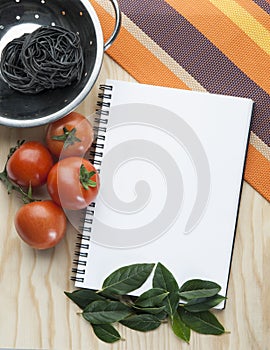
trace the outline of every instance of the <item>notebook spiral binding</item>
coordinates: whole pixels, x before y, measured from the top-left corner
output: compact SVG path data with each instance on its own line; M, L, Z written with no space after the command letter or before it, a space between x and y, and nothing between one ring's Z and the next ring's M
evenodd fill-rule
M89 159L99 174L103 155L104 143L106 138L106 134L110 104L110 100L112 97L112 86L110 85L101 84L99 88L101 92L98 95L97 107L95 113L94 123L93 127L95 136L94 141L89 152ZM73 264L71 281L84 283L84 277L90 245L91 236L91 232L95 208L95 204L93 201L86 209L82 211L81 219L80 220L81 224L79 227L79 232L77 235L78 242L76 243Z

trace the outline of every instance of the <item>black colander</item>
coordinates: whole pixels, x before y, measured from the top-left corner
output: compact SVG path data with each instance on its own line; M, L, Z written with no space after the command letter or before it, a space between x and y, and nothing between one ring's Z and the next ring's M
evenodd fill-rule
M84 54L84 68L82 79L78 82L65 87L44 91L35 95L28 95L11 89L0 75L0 124L15 127L29 127L46 124L62 117L78 106L89 93L98 76L102 63L104 52L114 41L119 31L121 23L121 17L119 7L116 0L110 0L114 8L116 16L115 27L111 37L104 45L102 31L99 20L94 9L88 0L0 0L0 54L7 43L17 37L21 36L25 33L30 33L41 26L60 26L79 34L80 39Z

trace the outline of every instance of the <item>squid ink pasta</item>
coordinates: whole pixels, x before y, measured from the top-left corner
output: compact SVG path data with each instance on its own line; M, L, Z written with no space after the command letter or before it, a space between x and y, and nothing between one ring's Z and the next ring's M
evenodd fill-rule
M25 94L36 94L44 90L53 89L69 85L73 82L81 80L84 64L83 52L78 35L64 28L57 26L53 27L43 26L31 33L27 34L13 40L4 47L1 57L0 70L3 78L10 87Z

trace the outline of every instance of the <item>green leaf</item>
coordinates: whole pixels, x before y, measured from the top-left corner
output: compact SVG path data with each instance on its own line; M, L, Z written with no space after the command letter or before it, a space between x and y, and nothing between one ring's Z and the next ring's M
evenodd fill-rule
M153 278L153 287L156 288L160 288L165 290L170 293L164 298L162 304L165 305L165 309L170 316L172 316L175 312L178 306L180 297L179 296L179 288L177 283L174 277L170 271L163 265L159 262L156 267L155 272Z
M104 292L100 290L96 292L98 293L97 294L107 299L118 301L119 301L121 296L116 294L105 291Z
M152 288L143 293L136 299L135 304L135 305L143 307L152 307L161 305L161 304L164 299L169 293L169 292L163 289L159 288Z
M89 289L83 289L79 290L76 290L70 293L71 292L64 292L66 296L72 300L75 303L82 309L83 309L89 304L94 301L100 300L104 300L106 299L99 295L93 290Z
M155 314L160 314L165 309L165 305L158 307L141 307L134 305L132 305L132 309L133 307L134 309L145 313L153 314L157 315Z
M101 340L107 343L112 343L117 341L121 339L121 337L117 330L111 325L109 324L92 324L93 329L96 336Z
M183 322L189 327L196 332L203 334L207 334L218 335L222 334L225 332L224 328L214 315L209 311L205 311L196 313L190 312L181 307L180 310L180 315Z
M174 277L170 271L163 265L160 263L158 263L155 270L153 278L153 287L155 288L159 288L169 292L175 292L179 290L178 284L177 283Z
M226 298L218 294L211 297L205 298L203 298L193 299L188 302L182 306L185 308L185 309L191 312L196 312L205 311L210 309L216 306L226 299Z
M162 311L159 313L154 315L160 320L164 320L168 317L168 313L166 311Z
M117 294L110 292L110 290L108 290L100 291L102 290L98 291L98 295L100 295L104 297L113 301L119 301L125 304L132 304L134 303L133 300L134 297L129 295L125 295Z
M90 304L84 309L82 314L84 318L88 321L93 324L107 324L119 321L130 315L132 311L129 307L117 301L97 300L99 301L94 301Z
M177 310L174 315L171 318L171 323L172 329L175 335L186 342L189 343L190 337L190 327L188 326L182 321L180 313Z
M135 330L144 332L148 331L153 330L159 327L161 323L159 319L153 315L147 314L142 314L140 315L132 315L127 318L120 321L120 323L127 327Z
M217 284L213 282L198 279L194 279L186 282L182 285L179 291L179 294L181 298L188 300L214 296L215 295L221 290L221 287Z
M118 294L126 294L137 289L142 286L142 285L146 280L149 276L153 269L154 265L155 264L145 263L143 264L135 264L127 266L122 267L118 269L108 276L103 283L102 287L101 292L107 290L113 293Z

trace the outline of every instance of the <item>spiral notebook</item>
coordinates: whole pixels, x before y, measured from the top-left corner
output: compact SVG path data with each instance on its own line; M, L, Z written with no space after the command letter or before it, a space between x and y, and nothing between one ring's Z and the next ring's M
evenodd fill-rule
M132 263L161 262L177 277L179 285L192 278L208 279L219 283L222 287L221 293L226 294L235 234L253 102L249 99L176 89L122 81L108 80L100 89L97 116L98 125L95 129L97 134L94 162L100 173L101 188L95 202L87 209L75 264L75 286L84 288L99 289L105 277L118 268ZM147 283L138 293L148 288Z

